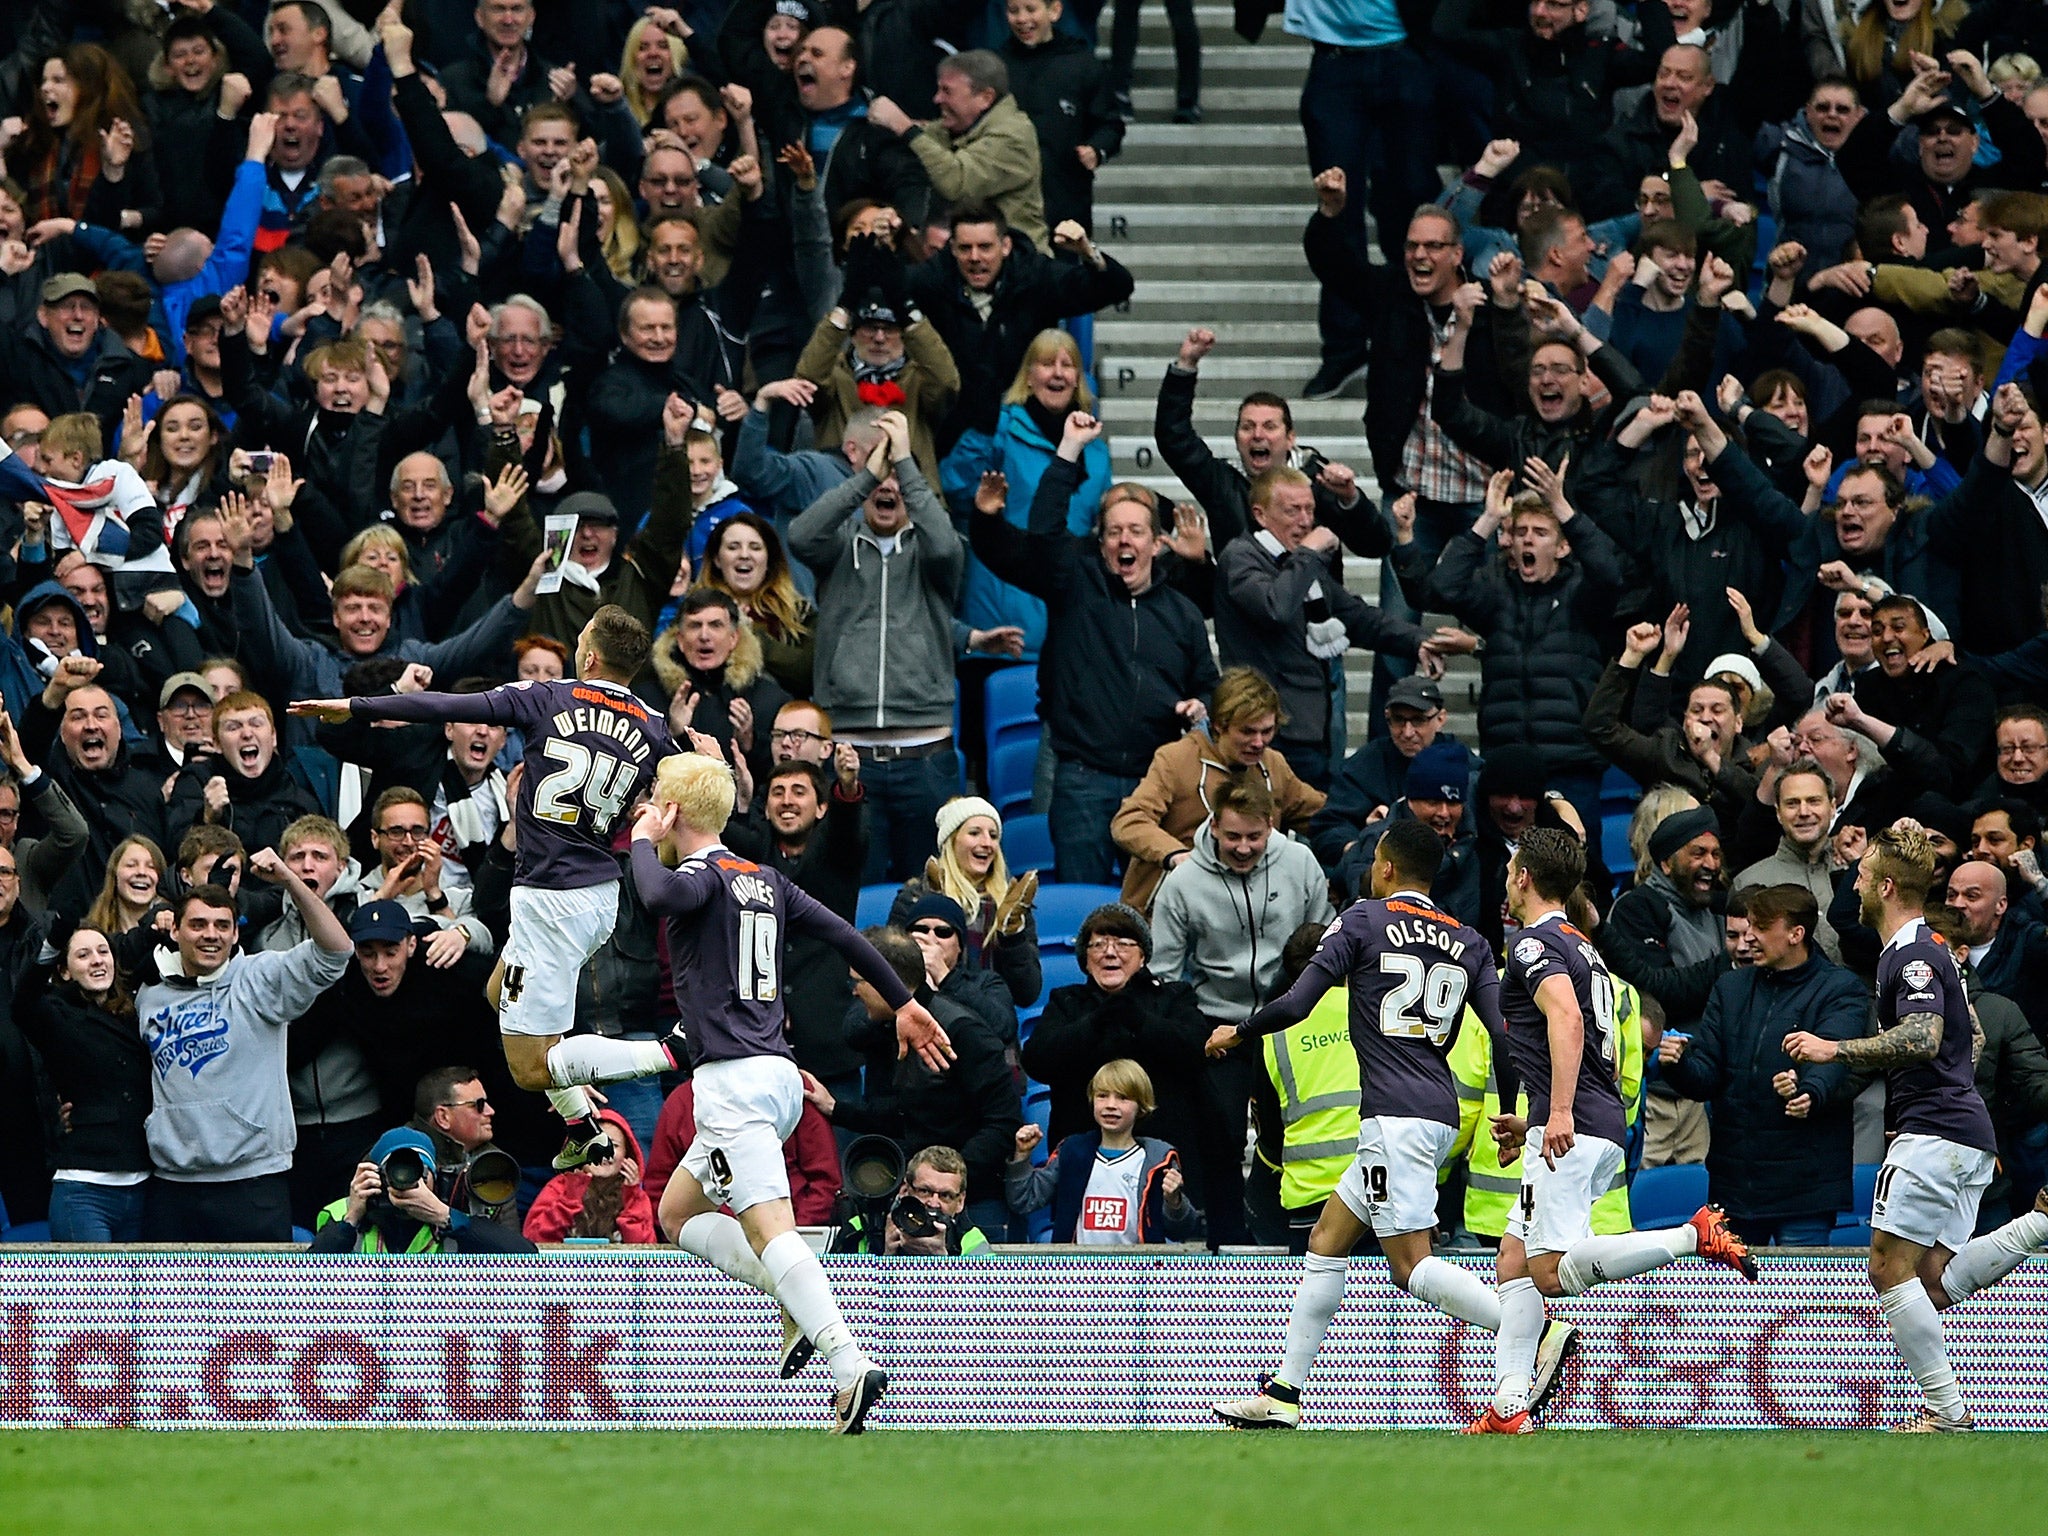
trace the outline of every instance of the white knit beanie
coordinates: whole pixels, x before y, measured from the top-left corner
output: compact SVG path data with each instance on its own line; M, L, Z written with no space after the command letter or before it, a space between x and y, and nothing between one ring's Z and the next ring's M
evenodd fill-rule
M936 814L937 842L941 851L946 847L966 820L979 816L987 817L1001 825L1001 817L995 806L985 799L975 796L961 796L946 802Z

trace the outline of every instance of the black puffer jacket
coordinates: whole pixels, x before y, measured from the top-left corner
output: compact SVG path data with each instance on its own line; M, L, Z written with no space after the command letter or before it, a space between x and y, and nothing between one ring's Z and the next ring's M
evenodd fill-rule
M1532 584L1515 576L1487 542L1468 531L1451 539L1429 581L1430 605L1454 614L1486 640L1478 721L1482 754L1515 744L1537 747L1550 773L1599 771L1601 757L1586 739L1582 721L1605 658L1602 631L1612 625L1615 604L1624 586L1616 547L1588 517L1576 517L1566 529L1572 550L1550 581ZM1416 545L1397 546L1397 562Z
M14 1021L40 1054L57 1097L71 1108L51 1150L53 1167L115 1173L148 1172L153 1168L144 1128L153 1103L152 1068L132 1010L122 1016L89 1002L74 984L55 980L56 958L44 963L31 948L13 993Z
M1797 1029L1835 1040L1857 1039L1868 1031L1869 998L1853 974L1815 951L1805 965L1783 972L1752 966L1731 970L1718 980L1680 1060L1662 1065L1662 1078L1681 1095L1711 1103L1715 1131L1707 1157L1711 1198L1738 1219L1764 1220L1825 1214L1848 1208L1851 1195L1854 1079L1842 1063L1798 1066L1783 1052L1783 1038ZM1776 1073L1796 1069L1800 1091L1813 1096L1813 1111L1805 1118L1789 1117L1772 1081Z
M1039 140L1045 217L1048 230L1071 218L1092 229L1092 198L1095 175L1075 155L1081 145L1091 145L1104 163L1120 149L1126 127L1116 112L1108 74L1089 43L1061 32L1042 45L1028 48L1009 36L998 51L1008 68L1010 90L1036 130Z
M1147 590L1133 596L1105 567L1093 538L1068 536L1060 526L1081 474L1080 464L1057 458L1045 470L1034 498L1031 531L1015 529L1001 515L974 515L969 522L973 551L996 575L1047 601L1051 619L1038 670L1042 711L1055 753L1104 773L1135 779L1143 776L1156 749L1181 735L1185 725L1175 708L1181 700L1207 697L1219 677L1202 616L1191 600L1170 586L1160 566Z

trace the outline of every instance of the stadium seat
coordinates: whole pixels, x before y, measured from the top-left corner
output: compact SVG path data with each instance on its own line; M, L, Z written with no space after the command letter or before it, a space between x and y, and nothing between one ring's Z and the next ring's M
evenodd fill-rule
M314 1239L315 1235L313 1231L301 1227L293 1226L292 1231L292 1242L303 1246L311 1243Z
M1664 1167L1639 1170L1629 1188L1629 1200L1635 1230L1651 1230L1676 1226L1690 1219L1708 1199L1707 1173L1703 1164L1681 1164Z
M1852 1170L1852 1205L1849 1211L1842 1214L1850 1219L1867 1223L1872 1212L1875 1184L1882 1163L1855 1164Z
M1631 817L1626 813L1608 813L1603 815L1601 826L1601 858L1611 876L1618 881L1624 877L1632 877L1635 870L1635 859L1627 838Z
M1632 777L1618 767L1610 766L1603 775L1599 790L1599 801L1603 815L1616 810L1632 811L1642 794L1641 788Z
M857 902L855 926L862 929L886 924L891 906L901 886L896 884L878 884L861 887Z
M46 1243L51 1240L50 1227L47 1221L12 1224L4 1200L0 1198L0 1243Z
M1042 948L1073 948L1081 921L1097 907L1120 900L1120 887L1109 885L1048 883L1041 886L1035 908L1039 939Z
M1867 1222L1839 1223L1830 1234L1829 1245L1836 1247L1867 1248L1872 1240L1872 1229Z
M1037 675L1035 667L1021 664L996 670L987 677L984 698L985 717L984 722L986 755L992 760L998 747L1008 741L1037 737L1039 730Z
M1055 988L1081 984L1085 978L1078 960L1069 950L1041 948L1041 961L1043 984L1042 998L1049 995Z
M989 756L987 776L989 798L999 812L1006 815L1014 808L1021 808L1020 813L1027 813L1030 807L1039 748L1034 734L1030 738L1008 740L995 747Z
M1027 871L1048 872L1053 869L1054 859L1047 815L1018 815L1005 821L1003 829L1003 851L1006 864L1013 876Z

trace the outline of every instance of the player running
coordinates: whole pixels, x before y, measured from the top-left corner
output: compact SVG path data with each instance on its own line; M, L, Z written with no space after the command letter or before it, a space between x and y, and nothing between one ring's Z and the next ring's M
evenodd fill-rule
M900 1056L913 1047L934 1071L944 1071L953 1055L949 1040L934 1018L913 999L889 963L849 924L776 873L727 851L719 840L736 801L734 779L715 758L685 753L662 761L651 800L634 823L631 865L638 893L650 913L664 919L681 1028L693 1069L695 1137L662 1198L659 1221L681 1247L779 1301L786 1312L782 1375L793 1376L815 1347L826 1354L835 1382L834 1432L857 1435L888 1379L860 1350L840 1315L824 1270L795 1226L783 1147L804 1109L803 1083L785 1034L783 945L792 933L825 940L895 1009ZM664 866L664 852L679 861L673 870Z
M544 1092L570 1128L555 1168L582 1166L605 1133L585 1087L671 1070L679 1054L670 1042L615 1039L596 1034L570 1036L581 969L612 935L616 920L622 868L610 846L617 822L652 782L657 762L677 749L664 722L630 691L628 683L644 666L652 644L646 627L621 607L607 604L596 612L577 639L575 680L522 681L474 695L427 692L293 702L289 713L337 724L355 715L375 720L478 723L520 728L527 743L515 810L517 850L508 939L501 956L500 1027L511 1075L522 1088Z
M1531 1415L1538 1344L1545 1331L1544 1297L1582 1294L1596 1284L1638 1276L1693 1254L1757 1279L1748 1249L1727 1227L1718 1206L1705 1206L1682 1227L1594 1237L1589 1216L1595 1198L1612 1186L1624 1168L1624 1114L1617 1084L1613 984L1593 943L1566 918L1565 903L1585 877L1584 849L1574 835L1556 828L1537 828L1525 833L1505 872L1507 908L1522 929L1509 946L1501 999L1509 1054L1528 1098L1528 1116L1495 1116L1492 1129L1505 1161L1517 1145L1524 1147L1521 1195L1506 1227L1497 1262L1499 1308L1493 1401L1467 1433L1530 1433L1535 1427Z
M1979 1202L1995 1171L1994 1125L1973 1081L1978 1031L1952 957L1928 930L1923 911L1935 864L1931 843L1919 823L1901 819L1875 838L1857 866L1862 919L1884 942L1876 976L1877 1035L1838 1043L1803 1031L1786 1036L1782 1047L1793 1061L1819 1063L1841 1060L1857 1071L1887 1073L1887 1129L1894 1133L1876 1181L1868 1271L1885 1321L1926 1402L1922 1416L1896 1428L1903 1432L1946 1433L1974 1430L1946 1351L1938 1313L2000 1280L2030 1254L2048 1247L2048 1218L2043 1205L1973 1240Z
M1432 1255L1439 1173L1459 1136L1458 1092L1446 1059L1467 1009L1497 1035L1500 1028L1499 981L1491 952L1481 936L1436 906L1428 893L1442 864L1443 842L1425 823L1403 820L1389 827L1377 846L1369 877L1373 898L1355 904L1332 924L1294 987L1240 1026L1220 1026L1207 1041L1210 1055L1303 1021L1329 987L1348 982L1351 1037L1360 1059L1362 1120L1355 1159L1325 1206L1310 1236L1302 1279L1292 1306L1280 1369L1250 1398L1216 1403L1212 1410L1224 1423L1244 1429L1297 1428L1301 1420L1300 1391L1345 1291L1347 1257L1369 1227L1378 1234L1394 1284L1452 1316L1492 1332L1500 1328L1500 1299L1480 1277ZM1544 1342L1539 1408L1572 1345L1574 1330L1560 1322Z

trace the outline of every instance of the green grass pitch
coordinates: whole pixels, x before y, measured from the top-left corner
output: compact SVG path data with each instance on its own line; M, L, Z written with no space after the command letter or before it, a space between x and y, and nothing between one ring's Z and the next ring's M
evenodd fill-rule
M2039 1527L2042 1445L2006 1435L1902 1438L1873 1434L1567 1433L1478 1441L1441 1433L980 1433L877 1430L853 1442L802 1432L524 1434L395 1430L273 1433L67 1431L0 1433L0 1533L267 1536L396 1531L533 1536L558 1528L608 1536L704 1531L726 1536L843 1530L865 1536L951 1536L954 1532L1189 1536L1225 1531L1291 1536L1468 1530L1557 1531L1563 1536L1679 1536L1788 1528L1809 1536L1905 1529L2011 1532Z

